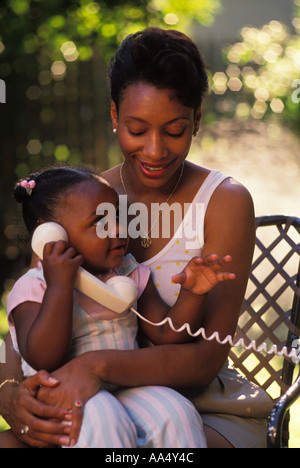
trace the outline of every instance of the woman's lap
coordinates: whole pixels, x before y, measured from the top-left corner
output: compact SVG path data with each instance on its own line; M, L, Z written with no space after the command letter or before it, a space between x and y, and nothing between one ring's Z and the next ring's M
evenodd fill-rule
M85 406L83 423L79 441L75 447L92 447L123 448L138 447L149 448L153 447L162 448L206 448L206 443L202 421L191 402L175 391L165 387L152 386L119 390L113 394L102 390L87 402Z

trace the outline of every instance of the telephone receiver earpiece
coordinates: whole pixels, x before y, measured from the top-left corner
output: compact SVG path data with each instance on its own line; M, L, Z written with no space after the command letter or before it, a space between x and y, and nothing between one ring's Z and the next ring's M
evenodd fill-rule
M74 287L95 301L112 310L118 313L123 313L133 305L137 299L138 291L136 283L130 278L123 276L116 276L111 278L105 283L100 280L81 267L80 266ZM34 232L31 243L32 249L42 260L45 243L53 242L57 242L61 240L68 242L68 235L64 228L59 224L52 222L48 222L38 226Z

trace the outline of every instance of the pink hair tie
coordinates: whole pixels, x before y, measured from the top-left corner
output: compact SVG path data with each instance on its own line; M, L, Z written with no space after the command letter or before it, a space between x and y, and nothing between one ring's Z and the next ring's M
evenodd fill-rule
M20 182L20 186L26 189L28 196L30 196L32 192L32 191L36 186L36 182L34 180L26 181L28 180L23 180Z

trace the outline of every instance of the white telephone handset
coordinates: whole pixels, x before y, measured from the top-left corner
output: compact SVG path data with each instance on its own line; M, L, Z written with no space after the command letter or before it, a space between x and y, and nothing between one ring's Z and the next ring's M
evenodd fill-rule
M137 298L138 291L136 283L130 278L123 276L116 276L111 278L105 283L100 280L81 267L80 266L74 287L95 301L112 310L118 313L123 313L133 305ZM62 240L68 242L68 235L64 228L59 224L52 222L47 222L37 227L33 235L31 245L34 252L42 259L44 247L46 243Z

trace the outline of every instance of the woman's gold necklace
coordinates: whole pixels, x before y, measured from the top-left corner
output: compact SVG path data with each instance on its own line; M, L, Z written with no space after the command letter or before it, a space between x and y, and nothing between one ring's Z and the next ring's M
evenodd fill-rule
M140 243L143 248L148 248L152 245L152 240L150 236L152 230L158 221L165 207L177 189L181 180L183 173L184 167L184 163L182 163L181 171L178 179L171 193L163 204L163 206L154 222L151 226L150 229L147 234L145 232L143 237L141 237ZM124 191L128 198L128 193L126 189L123 177L123 169L124 161L120 167L120 178Z

